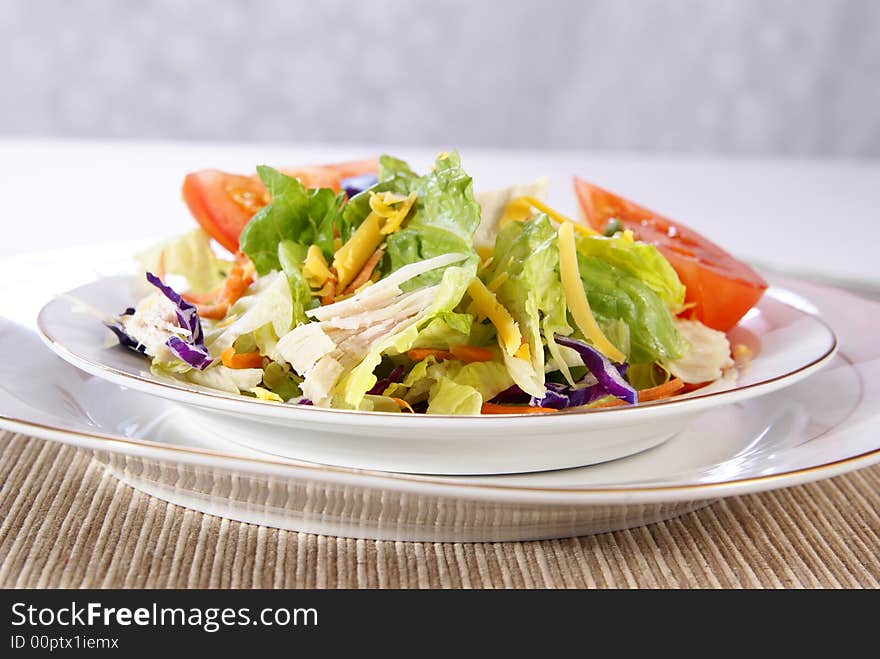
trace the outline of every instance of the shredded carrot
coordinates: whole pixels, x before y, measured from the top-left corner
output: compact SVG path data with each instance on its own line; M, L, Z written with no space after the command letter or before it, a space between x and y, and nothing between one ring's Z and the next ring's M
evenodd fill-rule
M321 298L321 306L332 304L336 298L338 275L335 267L330 267L331 277L325 284L326 292Z
M708 382L696 383L685 383L679 393L683 394L693 392L706 386L711 383L707 381Z
M454 356L451 352L444 350L428 348L416 348L407 351L407 356L414 361L420 361L430 356L434 356L438 361L454 359Z
M235 349L231 346L221 353L221 361L224 366L234 369L261 368L263 363L263 359L259 352L235 353Z
M237 262L231 267L226 279L218 289L206 294L184 294L183 298L195 304L199 317L218 320L223 319L227 314L229 306L241 298L253 281L254 275L252 267L249 263Z
M220 302L213 304L195 304L200 318L205 318L217 320L220 320L224 318L228 312L229 304L225 302Z
M181 295L182 298L191 303L196 304L209 305L215 303L221 291L221 287L218 287L207 293L195 294L197 293L185 293Z
M643 402L659 400L670 397L684 388L684 384L679 378L675 378L663 384L646 389L640 390L638 393L639 402Z
M407 410L411 413L415 413L415 412L411 405L406 401L400 398L392 397L392 400L403 410Z
M492 361L494 357L494 352L490 349L485 347L469 346L452 346L449 352L457 359L466 363Z
M354 293L358 288L370 280L373 272L381 260L385 252L383 246L380 246L367 260L360 271L344 291L344 294Z
M545 408L520 405L507 405L491 403L482 403L481 414L539 414L553 412L557 410Z
M247 272L244 266L236 263L231 268L220 294L220 299L230 305L237 301L242 296L253 281L253 272Z

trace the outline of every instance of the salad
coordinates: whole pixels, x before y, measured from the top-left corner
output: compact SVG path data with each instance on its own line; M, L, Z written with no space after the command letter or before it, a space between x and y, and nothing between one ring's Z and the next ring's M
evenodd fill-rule
M575 190L585 221L572 221L547 204L547 179L477 194L456 152L441 153L428 173L415 173L406 162L390 156L365 161L284 170L261 165L254 176L238 176L209 169L186 176L182 196L200 227L138 255L150 294L106 323L120 343L149 357L154 375L265 401L352 410L459 415L545 413L564 409L638 405L685 393L719 379L734 365L726 332L758 301L767 286L759 274L692 230L576 177Z

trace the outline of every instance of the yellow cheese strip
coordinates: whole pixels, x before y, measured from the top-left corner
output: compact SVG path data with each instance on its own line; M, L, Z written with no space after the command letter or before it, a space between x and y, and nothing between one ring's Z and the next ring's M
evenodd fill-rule
M585 337L592 342L596 348L610 359L617 362L625 362L625 355L610 342L599 327L591 311L587 297L579 274L573 228L571 222L563 222L559 228L558 233L558 244L561 280L563 285L567 306L571 312L576 324Z
M417 199L416 193L411 193L405 197L391 192L373 193L370 198L370 207L374 213L385 220L380 232L385 236L399 230Z
M585 225L575 222L532 196L523 196L514 199L508 203L501 221L502 226L511 221L525 221L531 216L531 207L543 212L556 221L562 224L569 223L580 233L584 235L601 235L600 233Z
M521 333L517 324L504 306L499 303L495 295L478 278L474 278L468 286L468 292L472 300L472 307L482 315L488 318L496 328L500 345L508 355L515 355L523 343Z
M308 250L306 258L302 268L303 274L312 289L321 289L327 281L332 275L322 251L317 245L311 245Z
M343 291L357 275L381 243L385 236L399 230L417 199L415 192L405 196L389 192L371 194L370 201L371 212L347 242L336 249L333 263L338 279L337 290Z
M510 222L515 221L520 222L528 220L532 213L532 206L527 197L518 197L511 200L506 206L498 225L502 227Z
M338 279L337 290L343 291L360 271L367 260L376 250L384 238L380 230L381 218L374 213L370 213L347 242L338 249L334 256L333 266L336 270Z

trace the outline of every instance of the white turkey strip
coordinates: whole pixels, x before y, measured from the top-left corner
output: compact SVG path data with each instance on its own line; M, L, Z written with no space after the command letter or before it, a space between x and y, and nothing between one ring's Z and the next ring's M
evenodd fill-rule
M338 348L347 353L344 344L353 337L361 337L353 343L360 346L369 338L370 342L381 337L383 331L423 310L428 306L438 287L421 289L398 297L397 301L392 304L347 318L335 318L331 321L316 323L309 323L296 327L281 338L270 355L271 359L288 361L297 373L303 374L308 372L321 357L332 352ZM366 354L359 348L356 352ZM380 329L373 329L378 325Z
M306 373L314 366L319 359L336 348L336 344L324 331L320 323L309 323L299 326L282 337L276 345L270 356L273 360L285 361L291 364L295 371L301 374Z
M395 320L387 320L381 323L356 332L352 332L337 342L337 346L343 355L340 361L353 365L369 353L374 342L381 338L390 334L400 322Z
M307 315L320 321L328 320L332 318L349 316L360 312L378 307L400 294L400 285L426 272L462 261L468 257L464 254L445 254L433 258L409 264L397 270L385 278L370 286L348 299L307 311Z
M322 405L332 397L330 393L344 370L352 367L362 360L373 348L377 341L407 330L422 318L428 306L435 287L431 287L406 296L410 302L409 317L398 315L367 326L350 329L333 328L327 323L312 323L316 326L322 326L331 342L335 344L335 348L328 351L304 376L302 391L316 405Z
M681 335L690 345L690 349L680 359L665 362L664 366L676 377L687 383L698 383L714 381L721 377L724 370L734 365L730 355L731 351L730 344L725 333L709 328L698 321L676 319L675 324Z
M346 329L355 329L361 327L367 327L379 322L389 319L406 318L428 307L440 286L431 286L397 297L393 303L374 308L355 315L340 317L335 316L321 323L330 332L333 328Z
M329 354L319 360L308 372L301 385L301 390L304 396L317 406L328 407L331 402L330 390L335 386L344 369L341 363Z

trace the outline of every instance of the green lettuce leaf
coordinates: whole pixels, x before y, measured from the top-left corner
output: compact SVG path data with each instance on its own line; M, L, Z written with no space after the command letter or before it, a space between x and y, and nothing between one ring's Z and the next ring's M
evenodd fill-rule
M556 333L567 335L573 331L566 318L565 297L558 270L558 251L555 229L546 215L541 214L528 222L510 222L499 231L494 248L492 264L482 276L487 285L497 277L506 275L506 280L495 290L499 300L509 311L518 324L525 340L529 344L531 360L530 368L520 359L508 359L508 365L518 385L533 396L543 397L545 362L543 336L549 338L547 345L558 366L570 380L570 374L560 348L552 338Z
M409 166L406 162L397 158L388 155L384 155L380 157L379 183L385 183L397 179L415 179L419 177Z
M235 318L232 322L213 329L206 333L206 344L213 357L217 357L243 335L252 333L262 349L271 340L276 340L292 329L293 315L293 304L290 287L284 273L278 272L259 278L246 295L241 298L230 307L227 318ZM271 331L269 337L264 335Z
M182 276L187 280L189 292L199 294L210 292L220 285L225 278L231 263L218 257L211 248L209 237L202 229L198 228L176 238L156 245L136 256L143 272L160 272L160 263L167 274Z
M683 309L686 291L677 274L667 260L654 245L642 242L633 242L618 234L612 237L596 236L587 236L576 234L577 251L586 256L595 257L638 279L659 296L674 315Z
M447 350L452 346L468 345L474 317L469 314L450 313L441 315L429 322L419 333L412 347L417 348L434 348Z
M373 193L388 192L405 195L409 194L415 183L419 178L417 174L412 171L406 162L388 155L384 155L380 157L380 169L377 184L361 192L350 199L343 209L340 230L343 242L348 240L353 232L371 212L370 203L370 198Z
M431 387L427 412L429 414L476 415L480 414L483 398L478 390L468 385L460 384L449 378L442 378Z
M615 320L624 321L629 327L629 349L628 360L632 363L646 363L667 359L674 359L682 355L688 347L676 328L670 311L659 295L637 277L597 257L585 255L579 252L577 257L580 275L593 313L602 328L606 328Z
M337 194L327 188L308 190L297 180L267 166L258 166L258 173L271 196L271 202L260 210L243 229L239 241L241 250L249 257L260 275L280 269L278 246L280 242L287 240L307 246L314 244L320 246L326 259L331 259L333 254L334 226L341 222L344 193Z
M302 272L302 268L307 252L307 246L288 240L283 240L278 245L278 259L280 267L287 278L291 293L293 327L310 321L304 312L318 305L318 300L313 297L310 287Z
M405 265L448 253L462 253L472 255L471 259L475 264L478 260L473 244L473 235L480 222L480 210L473 193L472 180L463 170L457 152L439 155L431 172L424 176L418 176L402 161L386 156L380 159L380 181L376 186L353 197L343 211L344 225L355 229L370 212L369 201L371 193L388 191L403 195L416 192L417 200L402 228L387 238L387 257L382 275L386 275ZM439 282L443 271L437 269L407 282L403 289L410 290Z
M513 385L513 380L504 365L500 361L484 362L477 362L466 364L456 361L437 362L434 357L428 357L415 365L403 382L392 384L385 393L390 396L402 397L412 404L428 400L428 414L479 414L482 403L493 398Z

